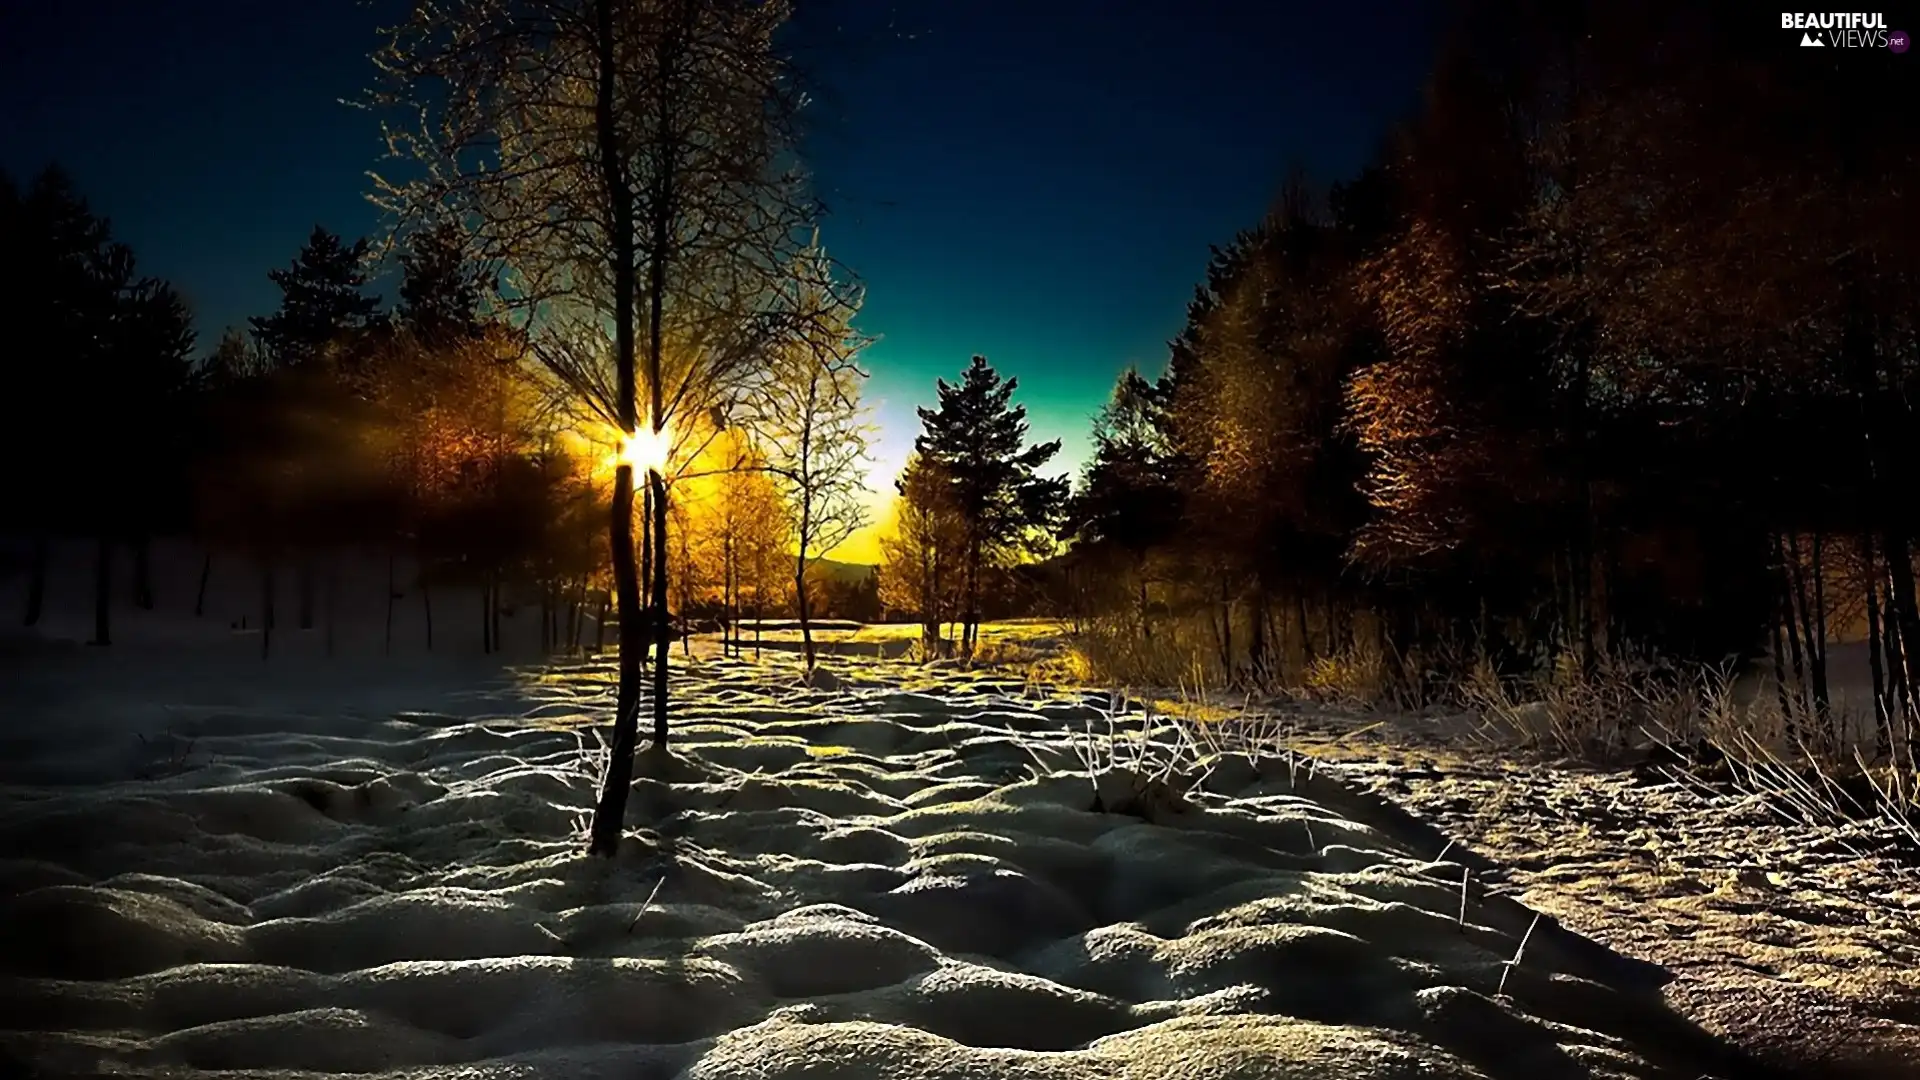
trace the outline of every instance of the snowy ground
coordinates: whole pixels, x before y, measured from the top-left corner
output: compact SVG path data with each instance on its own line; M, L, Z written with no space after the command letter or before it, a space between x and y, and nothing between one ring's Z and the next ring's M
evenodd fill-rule
M1753 796L1648 768L1606 771L1464 746L1457 718L1353 716L1323 710L1291 710L1288 740L1350 787L1374 793L1422 818L1496 864L1484 876L1490 885L1623 953L1659 963L1675 976L1662 994L1681 1013L1765 1060L1792 1063L1819 1077L1901 1080L1920 1076L1920 853L1892 827L1872 822L1816 826L1786 821Z
M18 688L0 819L4 1047L34 1075L281 1076L359 1073L460 1077L1505 1078L1750 1075L1660 1002L1658 969L1621 958L1482 888L1459 889L1481 861L1439 857L1447 841L1380 803L1278 759L1225 764L1191 800L1131 796L1117 775L1094 792L1065 733L1104 726L1103 701L1038 699L982 673L943 672L937 692L898 690L884 665L850 667L823 689L799 687L790 656L755 664L705 656L677 685L679 756L642 759L627 850L612 862L582 857L577 832L591 798L582 735L607 712L609 670L598 662L479 676L374 662L200 663L161 651L64 650L7 672Z
M205 619L166 613L188 584L162 582L162 612L120 612L111 650L56 643L85 635L84 603L0 649L0 1076L296 1077L336 1074L460 1077L783 1078L1403 1078L1722 1077L1766 1076L1710 1031L1758 1049L1878 1035L1888 1078L1915 1016L1915 891L1893 857L1849 854L1832 835L1773 828L1750 807L1619 777L1467 758L1412 718L1381 725L1324 711L1289 715L1290 740L1316 758L1229 759L1186 799L1121 767L1093 784L1082 758L1131 757L1137 710L1107 733L1108 698L1038 691L1010 673L835 656L834 677L803 686L791 651L727 661L706 641L675 670L676 757L642 757L623 854L609 862L580 855L597 727L612 703L606 662L510 665L479 655L472 596L440 595L436 652L425 653L422 597L406 596L384 645L385 589L340 605L341 633L280 631L267 661L239 616L258 607L252 570L220 567ZM532 660L533 627L507 619L508 657Z

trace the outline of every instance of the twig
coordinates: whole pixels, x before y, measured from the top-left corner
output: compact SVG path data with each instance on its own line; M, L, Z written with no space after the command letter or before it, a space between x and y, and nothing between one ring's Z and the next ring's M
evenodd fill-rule
M1464 923L1468 900L1469 885L1471 876L1471 869L1463 866L1457 922L1457 928L1464 931Z
M1496 998L1504 996L1504 989L1509 975L1522 961L1525 949L1542 916L1537 912L1521 940L1513 958L1503 964L1503 973L1496 991Z
M651 907L654 901L664 884L666 874L663 870L660 878L627 929L627 933L631 934L641 920Z

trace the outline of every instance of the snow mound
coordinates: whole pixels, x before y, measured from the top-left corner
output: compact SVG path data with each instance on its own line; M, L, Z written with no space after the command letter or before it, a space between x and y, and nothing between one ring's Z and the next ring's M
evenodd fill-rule
M21 1059L39 1076L555 1078L1050 1080L1485 1080L1726 1075L1726 1052L1663 1008L1660 972L1613 955L1479 885L1471 856L1433 862L1447 842L1393 808L1278 760L1223 762L1205 778L1072 773L1096 699L1033 700L967 671L942 672L910 693L888 685L881 665L797 682L791 658L760 664L709 658L675 671L678 745L638 759L625 848L612 860L585 858L579 833L594 798L592 726L607 710L608 667L579 662L485 683L404 688L361 679L368 706L334 688L322 701L269 685L218 700L114 705L127 730L166 730L199 749L166 775L135 774L105 718L83 723L98 752L48 739L58 762L13 761L0 821L0 1063ZM78 689L24 724L53 726L89 705Z

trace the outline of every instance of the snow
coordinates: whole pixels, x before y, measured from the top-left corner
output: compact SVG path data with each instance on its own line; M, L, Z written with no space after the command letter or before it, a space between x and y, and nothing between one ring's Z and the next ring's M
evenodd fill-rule
M0 823L4 1045L41 1075L579 1077L1471 1077L1644 1076L1711 1067L1712 1046L1667 1015L1652 990L1662 978L1543 921L1498 1000L1493 994L1534 913L1476 892L1458 924L1461 863L1431 861L1444 842L1276 759L1221 768L1182 806L1096 812L1087 776L1041 775L1041 762L1072 762L1069 740L1106 699L1031 696L981 673L947 672L938 693L896 689L885 665L841 666L832 685L804 685L790 656L755 664L705 655L676 674L677 756L640 758L626 849L613 861L584 857L579 831L593 797L591 728L605 715L610 665L595 660L504 671L491 680L364 660L269 660L241 679L234 658L88 651L39 664L13 725ZM134 731L179 742L141 760Z
M382 653L370 603L328 651L317 632L279 634L269 660L246 633L175 628L161 614L129 614L111 650L17 639L0 666L8 691L0 788L0 1074L41 1076L554 1078L1018 1080L1470 1080L1759 1075L1665 1003L1669 972L1600 946L1496 887L1502 869L1372 790L1366 777L1281 756L1229 757L1198 770L1175 724L1103 695L1039 689L1005 672L834 657L828 674L804 678L791 652L728 660L709 642L674 660L675 754L640 753L622 852L608 860L581 853L614 671L605 658L534 662L522 640L502 663L455 634L473 602L449 591L439 651Z

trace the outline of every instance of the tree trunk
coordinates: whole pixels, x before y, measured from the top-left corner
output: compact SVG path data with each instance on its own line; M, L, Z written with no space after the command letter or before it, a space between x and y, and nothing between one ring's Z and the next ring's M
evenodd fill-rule
M594 647L596 654L603 652L605 647L605 633L610 614L611 597L609 593L602 591L598 616L596 622L596 634Z
M1811 576L1814 623L1812 630L1818 657L1814 670L1816 706L1823 718L1830 716L1831 707L1828 660L1828 627L1825 586L1825 542L1822 534L1816 530L1811 539Z
M305 631L313 629L315 622L315 577L311 556L302 556L297 569L298 604L297 611L298 629Z
M1250 614L1248 678L1252 686L1262 685L1266 677L1268 667L1267 644L1267 603L1264 585L1257 585Z
M922 610L921 615L923 660L939 657L941 640L939 592L941 564L938 550L932 547L932 540L920 544Z
M89 644L104 646L111 644L110 629L110 612L112 565L112 542L103 532L98 541L95 572L95 626L93 638Z
M1313 664L1316 658L1309 623L1308 603L1304 587L1296 593L1295 602L1296 623L1301 645L1303 670Z
M326 572L323 587L325 650L327 657L333 657L335 648L337 581L337 573L330 560Z
M1152 632L1149 614L1149 598L1146 572L1147 556L1143 550L1138 556L1136 568L1137 590L1137 608L1142 640L1148 642L1152 641Z
M965 590L965 606L962 619L960 648L962 656L970 662L974 654L975 634L974 628L978 618L978 581L981 556L981 546L974 525L970 523L964 586Z
M612 512L610 545L614 572L618 624L616 714L608 767L591 826L590 853L609 857L616 853L623 830L625 806L632 780L633 758L637 743L638 700L641 682L640 651L644 631L633 536L634 496L631 465L622 464L617 471Z
M638 426L634 324L637 269L634 233L634 192L622 165L624 149L616 123L616 57L612 0L596 0L594 5L597 84L595 99L595 144L608 203L612 248L611 283L615 297L616 418L623 436L633 436ZM623 462L616 471L609 540L619 609L618 678L615 715L607 771L591 823L589 853L610 858L619 850L636 749L642 627L633 535L634 481L632 464ZM650 252L653 285L664 285L664 242ZM660 393L658 353L651 357L650 388L656 402ZM656 287L651 298L656 316L662 299ZM651 328L657 343L659 328L657 316Z
M1883 638L1887 665L1886 678L1889 691L1889 707L1911 740L1913 729L1910 707L1912 699L1912 687L1906 680L1906 665L1903 638L1897 621L1891 614L1891 600L1882 609ZM1882 585L1889 584L1882 578Z
M655 442L663 447L666 440L666 380L662 375L662 361L666 349L666 254L672 235L672 194L678 191L678 180L674 175L674 154L664 154L653 205L653 243L647 252L647 349L647 393ZM666 664L673 654L666 602L666 478L657 468L649 474L653 496L653 717L653 750L666 756ZM672 113L665 98L673 84L668 78L659 82L660 116ZM668 30L661 52L678 52L678 35L684 26ZM662 69L670 69L673 63L662 63Z
M1786 557L1782 538L1775 537L1775 552L1778 568L1776 580L1776 618L1780 623L1787 647L1793 681L1791 700L1795 702L1786 720L1789 737L1794 737L1797 715L1805 711L1807 703L1805 660L1796 615L1790 571L1786 568Z
M1858 539L1863 572L1865 612L1868 625L1868 656L1873 697L1877 753L1883 759L1890 758L1893 750L1890 693L1887 678L1885 650L1886 643L1882 628L1879 595L1878 572L1871 535L1863 532Z
M1207 603L1200 608L1204 612L1209 633L1219 654L1225 656L1225 645L1223 641L1217 607Z
M1792 731L1794 710L1789 694L1785 660L1785 641L1781 630L1782 624L1776 604L1776 610L1769 613L1769 628L1777 701L1788 731Z
M653 560L654 556L653 537L652 494L650 485L641 489L638 496L641 505L640 514L641 528L638 561L639 569L639 578L646 596L650 597L653 578Z
M132 583L133 601L136 608L145 611L153 611L155 604L152 583L151 552L151 538L143 533L134 540L132 551Z
M723 655L740 656L740 611L737 567L733 544L733 533L730 521L722 537L722 583Z
M1824 612L1815 611L1815 601L1822 596L1817 585L1813 591L1808 588L1808 571L1801 559L1801 549L1797 533L1790 538L1788 571L1799 621L1800 636L1805 644L1808 686L1811 694L1811 706L1814 718L1820 722L1823 732L1829 713L1825 642L1820 630L1825 621ZM1813 571L1819 573L1820 546L1817 534L1812 541Z
M816 665L816 652L810 625L810 607L806 573L807 562L804 545L796 559L795 594L796 609L803 638L804 661L806 670L811 671ZM803 521L806 516L803 509Z
M1907 538L1897 530L1890 530L1885 538L1887 559L1891 584L1888 601L1889 621L1897 627L1900 646L1902 684L1907 696L1904 703L1908 720L1907 726L1911 729L1915 708L1914 691L1920 684L1920 608L1916 608L1911 549Z
M431 652L433 648L434 632L434 619L430 585L425 577L423 568L418 582L423 604L425 631L425 642L427 650Z
M493 653L492 630L492 621L489 614L491 603L490 582L483 578L480 585L480 626L482 633L481 643L483 655Z
M43 614L51 544L45 534L38 534L34 537L31 554L29 584L23 621L23 626L36 626Z
M397 596L395 581L395 569L396 557L394 551L390 548L387 562L386 585L386 596L384 618L383 654L389 654L391 650L394 613Z
M498 652L502 650L502 604L500 600L500 573L496 570L489 573L488 598L488 617L490 621L490 633L493 651Z
M271 638L275 620L275 593L276 585L273 565L270 559L262 559L262 616L261 621L262 649L261 653L263 660L270 655Z
M205 605L213 559L212 553L209 551L203 555L203 563L198 582L194 610L194 614L196 618L204 615Z
M1231 680L1234 667L1232 640L1232 605L1229 582L1223 570L1220 577L1221 634L1220 638L1223 678Z

